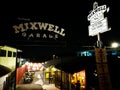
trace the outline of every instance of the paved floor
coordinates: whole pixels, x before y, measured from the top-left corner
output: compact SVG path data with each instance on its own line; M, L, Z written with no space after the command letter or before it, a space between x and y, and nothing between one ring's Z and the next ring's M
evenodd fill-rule
M16 86L16 90L44 90L41 85L37 84L20 84Z
M55 87L55 84L44 84L40 75L40 72L35 72L34 77L34 79L32 83L30 84L23 84L21 80L21 83L16 86L16 90L61 90L59 88Z
M43 85L43 89L46 90L61 90L57 88L56 88L54 84L51 84L47 85Z

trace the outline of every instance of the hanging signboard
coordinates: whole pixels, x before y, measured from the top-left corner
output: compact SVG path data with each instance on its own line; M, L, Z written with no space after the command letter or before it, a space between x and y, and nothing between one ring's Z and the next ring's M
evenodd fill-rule
M93 5L93 9L90 13L87 18L88 20L89 22L90 20L90 24L91 23L102 20L103 18L104 20L104 12L107 10L106 5L98 6L98 3L96 1Z
M107 10L106 5L98 6L98 4L96 1L93 5L93 9L89 15L88 16L87 18L89 22L90 20L90 25L88 27L89 32L89 36L94 36L98 34L98 33L102 33L110 30L108 28L107 18L104 18L104 12Z

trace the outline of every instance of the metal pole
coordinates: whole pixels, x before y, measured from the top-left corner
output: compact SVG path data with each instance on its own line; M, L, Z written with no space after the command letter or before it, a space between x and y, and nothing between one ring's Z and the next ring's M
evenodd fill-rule
M62 59L60 57L61 63L61 81L60 86L60 90L62 90L63 86L62 88Z
M100 33L98 33L97 36L97 47L101 48L102 46L101 40L100 37Z
M14 88L16 90L16 89L17 82L16 84L17 76L16 78L17 71L17 66L18 54L18 50L16 45L16 61L15 65L16 63L15 68L15 74L14 72L15 77Z

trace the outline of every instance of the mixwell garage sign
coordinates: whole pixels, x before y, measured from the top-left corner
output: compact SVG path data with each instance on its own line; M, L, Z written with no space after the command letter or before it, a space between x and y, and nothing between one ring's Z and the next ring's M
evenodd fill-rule
M40 22L29 22L31 21L28 22L20 23L12 26L13 29L15 34L16 34L17 38L22 38L24 40L50 40L50 39L54 40L59 39L63 37L65 37L65 29L58 26L50 23Z
M14 21L12 25L11 26L12 32L14 35L16 42L17 47L24 51L22 55L26 57L41 57L44 61L44 56L45 58L45 59L51 57L52 54L55 53L59 53L57 49L62 48L60 47L65 47L66 45L66 33L64 28L59 24L60 25L55 24L55 22L51 21L54 23L49 23L50 19L48 17L48 21L46 23L46 18L31 17L27 19L28 18L17 18L19 17L13 19L16 19L12 21Z

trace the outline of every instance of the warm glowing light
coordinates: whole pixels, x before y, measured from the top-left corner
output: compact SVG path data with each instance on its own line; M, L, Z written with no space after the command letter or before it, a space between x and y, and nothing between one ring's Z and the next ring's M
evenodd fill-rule
M49 71L49 68L46 68L46 71Z
M54 71L58 70L54 67L51 69Z
M116 48L120 45L116 42L115 42L111 44L112 49L113 48Z

